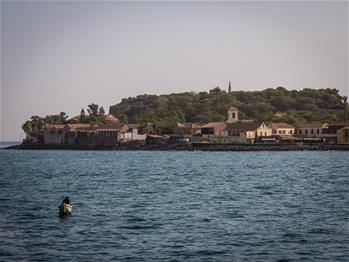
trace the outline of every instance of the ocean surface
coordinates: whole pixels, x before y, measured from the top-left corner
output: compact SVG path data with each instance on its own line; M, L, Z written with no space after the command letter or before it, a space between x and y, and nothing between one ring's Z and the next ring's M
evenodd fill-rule
M0 261L209 261L349 261L349 152L330 151L302 152L175 152L147 151L112 151L8 150L0 149ZM70 196L74 206L73 216L63 219L58 217L58 207L64 196Z

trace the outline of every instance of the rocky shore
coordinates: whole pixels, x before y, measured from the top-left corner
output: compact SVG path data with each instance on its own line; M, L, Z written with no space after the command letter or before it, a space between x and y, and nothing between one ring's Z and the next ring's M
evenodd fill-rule
M336 150L345 151L349 151L349 145L327 144L277 144L221 144L199 143L183 144L169 145L165 144L161 145L147 145L140 143L123 143L116 146L92 146L70 145L59 145L29 144L23 144L7 147L7 149L34 150L159 150L188 151L306 151L304 150L313 151L317 150L319 151Z

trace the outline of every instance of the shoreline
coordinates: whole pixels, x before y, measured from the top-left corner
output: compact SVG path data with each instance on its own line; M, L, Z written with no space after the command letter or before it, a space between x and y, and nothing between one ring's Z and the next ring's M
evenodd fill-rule
M326 151L330 150L341 151L349 151L349 145L331 144L216 144L198 143L186 144L164 145L146 145L132 144L126 143L128 144L121 144L117 146L91 146L69 145L55 145L33 144L22 144L6 147L3 149L26 150L98 150L106 150L110 151L114 150L121 151L128 151L137 150L150 151L154 150L165 151Z

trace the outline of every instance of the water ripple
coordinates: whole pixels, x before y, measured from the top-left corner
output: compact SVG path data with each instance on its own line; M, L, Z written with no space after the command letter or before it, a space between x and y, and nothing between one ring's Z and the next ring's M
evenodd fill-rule
M52 151L22 151L0 150L0 260L7 261L79 261L109 260L114 261L291 261L346 261L349 256L349 154L345 152L180 152ZM66 219L60 219L57 214L60 201L68 194L74 203L74 214Z

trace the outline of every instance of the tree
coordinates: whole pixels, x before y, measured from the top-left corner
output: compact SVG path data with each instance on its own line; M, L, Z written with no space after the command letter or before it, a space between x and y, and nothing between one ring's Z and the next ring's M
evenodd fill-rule
M87 108L88 113L92 116L98 116L99 111L99 107L98 104L91 103L93 104L88 105L88 110Z
M104 106L100 107L99 112L100 117L101 116L104 116L105 115L105 111L103 107Z
M28 120L22 125L23 132L24 131L26 134L31 135L33 134L33 126L32 121Z
M66 121L68 117L65 112L60 112L59 115L59 119L62 124L65 123L66 123Z
M84 109L82 107L80 114L80 122L82 123L86 122L86 117Z

